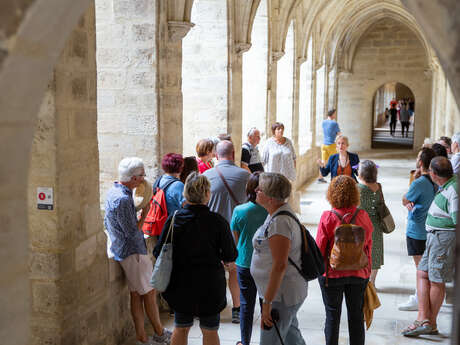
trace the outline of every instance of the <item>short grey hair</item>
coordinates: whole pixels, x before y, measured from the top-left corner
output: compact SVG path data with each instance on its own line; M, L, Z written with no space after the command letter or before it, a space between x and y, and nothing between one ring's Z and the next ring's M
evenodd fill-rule
M205 201L207 193L210 192L211 187L210 182L206 176L198 174L197 172L192 172L187 178L185 182L184 190L183 194L187 201L191 203L198 204L203 204Z
M247 133L247 137L251 137L256 131L260 131L255 127L252 127L252 129L251 127Z
M260 174L259 181L259 188L268 196L272 198L276 199L280 201L285 201L290 196L292 188L290 181L282 174L269 172L265 172Z
M361 179L368 183L376 183L377 181L377 175L378 173L376 164L373 161L369 160L365 160L359 163L359 175Z
M460 132L458 132L454 134L451 139L452 143L455 142L460 146Z
M119 164L118 169L119 178L120 182L129 182L133 176L140 173L144 167L144 165L143 160L137 157L128 157L123 159L122 159Z

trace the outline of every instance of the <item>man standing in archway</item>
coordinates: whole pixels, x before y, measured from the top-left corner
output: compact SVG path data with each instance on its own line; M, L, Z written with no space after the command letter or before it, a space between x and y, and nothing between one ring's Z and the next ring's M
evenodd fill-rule
M336 117L336 109L333 109L328 112L327 119L323 120L322 124L324 141L321 147L321 159L323 164L327 164L327 162L330 156L337 153L337 150L335 142L336 137L341 134L341 132L338 123L335 121ZM323 183L328 183L320 173L318 180L318 182Z
M393 136L395 132L397 120L397 107L396 109L397 102L394 98L390 103L390 108L389 113L390 111L390 135Z

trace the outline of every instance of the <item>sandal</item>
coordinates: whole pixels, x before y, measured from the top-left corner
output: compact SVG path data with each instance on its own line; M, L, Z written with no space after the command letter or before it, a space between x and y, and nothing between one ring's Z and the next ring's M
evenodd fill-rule
M409 337L416 337L420 335L427 335L434 334L431 332L438 331L431 325L430 320L426 319L422 321L414 321L414 323L406 328L406 329L402 331L402 335Z
M242 341L238 341L237 340L236 345L243 345Z

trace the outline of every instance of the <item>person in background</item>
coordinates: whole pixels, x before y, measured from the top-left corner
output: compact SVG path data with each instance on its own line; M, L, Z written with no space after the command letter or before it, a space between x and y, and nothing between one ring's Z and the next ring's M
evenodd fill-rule
M404 131L406 131L406 133L405 137L408 137L409 128L410 124L410 114L408 109L408 105L405 103L403 103L401 104L400 115L401 129L402 137L404 137Z
M326 313L325 333L326 345L338 345L342 302L345 295L348 321L349 343L355 345L365 345L365 338L363 309L364 299L364 293L370 276L372 264L372 234L373 228L371 220L366 211L358 209L359 201L359 191L356 183L350 176L337 176L331 181L327 193L327 199L331 205L333 211L324 211L321 217L316 238L317 244L324 258L328 273L328 280L326 284L326 276L318 277ZM334 270L329 264L328 258L334 243L335 229L341 224L341 220L334 212L339 214L348 223L355 214L353 223L360 226L365 230L364 251L368 260L367 267L357 270Z
M434 157L431 161L429 170L430 178L440 187L428 211L426 222L427 237L425 250L417 268L417 290L419 305L418 318L401 333L405 336L412 337L422 335L434 335L439 333L437 326L437 317L445 296L445 283L453 280L455 264L456 231L458 211L458 185L457 176L453 174L452 165L446 157Z
M166 241L168 230L174 218L173 234L168 240L173 239L173 265L169 285L162 295L174 311L175 326L170 345L183 345L187 344L188 333L193 323L194 316L200 319L200 326L203 336L203 344L219 345L218 331L220 320L220 313L226 306L226 286L225 273L222 262L232 265L237 256L237 252L232 238L228 223L222 216L209 210L208 203L210 196L210 182L205 176L192 172L186 179L184 194L187 202L184 207L177 212L174 217L169 217L165 224L159 241L154 250L154 256L158 257Z
M203 139L199 140L196 146L196 151L198 156L197 160L199 172L203 173L207 170L213 167L212 159L214 155L214 142L210 139Z
M171 337L171 332L163 328L160 320L156 297L156 292L149 283L153 269L152 262L148 255L143 233L141 230L143 221L149 209L143 209L140 220L137 217L133 197L133 190L143 182L145 175L144 165L142 159L135 157L129 157L122 160L119 164L118 169L120 182L116 182L108 192L105 204L105 210L104 225L107 230L111 244L110 250L115 260L119 262L121 267L125 274L130 294L131 315L135 326L136 340L136 345L155 345L168 344ZM152 336L147 336L144 326L145 311L155 332Z
M252 127L248 132L247 136L248 140L247 142L243 143L242 147L241 160L241 167L249 172L259 171L263 172L264 170L259 151L257 147L261 139L260 135L260 131L256 127Z
M443 145L446 149L448 156L449 160L450 159L452 155L452 151L451 148L452 142L451 138L450 138L446 136L441 136L438 141L439 144Z
M273 136L266 141L263 153L263 160L266 172L273 172L282 174L291 181L296 180L296 155L291 139L284 137L284 125L279 122L275 122L271 128Z
M254 311L257 293L257 289L250 272L250 268L253 250L252 240L256 231L264 222L268 214L266 210L256 202L256 190L259 184L259 178L260 172L256 171L250 177L246 186L247 202L241 205L235 207L230 225L237 246L238 256L236 263L238 283L240 288L240 323L241 341L236 344L250 345Z
M260 174L256 202L267 210L269 215L262 226L255 233L252 242L254 248L250 271L256 285L262 303L260 345L276 345L280 344L271 315L272 309L276 309L279 313L280 318L276 325L285 344L306 345L299 328L297 313L307 296L308 284L293 265L288 262L288 258L294 261L299 268L301 264L301 253L302 241L300 228L295 219L287 215L275 216L283 210L293 214L295 213L286 201L289 197L291 192L291 182L281 173L264 173Z
M245 202L246 198L246 184L249 178L250 174L245 170L236 166L234 162L235 153L233 143L230 141L225 140L218 143L216 147L218 163L214 168L205 171L203 175L209 179L211 184L211 195L209 203L210 210L219 214L225 218L230 223L233 211L236 206ZM229 287L232 297L233 304L232 313L232 323L239 323L240 299L240 293L237 278L236 268L233 266L228 266L229 278Z
M458 174L460 171L460 132L457 133L452 136L451 151L452 153L451 162L454 174Z
M389 108L390 118L390 132L391 136L393 136L395 132L397 121L397 116L398 110L396 109L396 105L397 103L394 99L390 104L390 110Z
M433 143L431 147L437 156L441 156L447 158L448 158L448 154L446 148L442 145L438 143Z
M173 214L177 210L181 208L185 201L185 199L183 196L184 184L179 178L184 166L184 162L183 158L181 154L172 153L168 153L163 157L162 162L162 169L164 170L165 174L161 177L159 185L160 188L164 189L165 196L168 215ZM168 184L170 185L165 189L163 188ZM170 184L171 181L175 181Z
M321 147L321 159L323 162L327 162L330 156L337 153L337 148L335 140L338 135L342 135L338 124L336 121L336 110L332 108L327 115L327 119L323 120L322 125L324 141ZM317 182L323 183L327 183L320 171L320 175Z
M348 137L343 135L339 135L336 139L337 153L329 157L329 160L326 162L318 159L317 163L319 165L321 174L325 177L330 173L331 175L331 181L335 176L342 175L346 175L352 177L356 181L356 176L357 170L356 168L359 163L359 158L357 154L349 152L347 150L349 146L349 142Z
M195 156L184 157L184 166L180 175L180 178L181 182L185 184L185 181L188 175L192 172L199 172L197 160Z
M358 184L360 195L360 205L359 207L367 212L371 220L373 226L372 237L372 266L370 280L374 285L378 271L384 263L384 254L383 229L382 220L380 216L379 210L383 207L384 201L382 197L383 192L380 185L377 181L378 170L374 162L369 160L365 160L359 163L359 180L362 182Z
M428 211L434 197L437 189L430 177L429 170L430 163L436 154L431 148L423 148L418 154L416 162L416 166L421 175L413 181L409 188L409 191L403 196L402 203L408 210L406 233L407 254L412 256L416 269L425 250L426 238L426 231L425 224ZM404 311L413 311L418 309L417 290L414 295L409 296L408 301L398 306L398 309Z

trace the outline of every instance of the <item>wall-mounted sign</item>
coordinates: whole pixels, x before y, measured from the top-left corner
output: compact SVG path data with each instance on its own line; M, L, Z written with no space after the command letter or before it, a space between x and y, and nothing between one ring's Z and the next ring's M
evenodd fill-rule
M53 189L48 187L38 187L37 190L37 208L43 210L53 210Z

